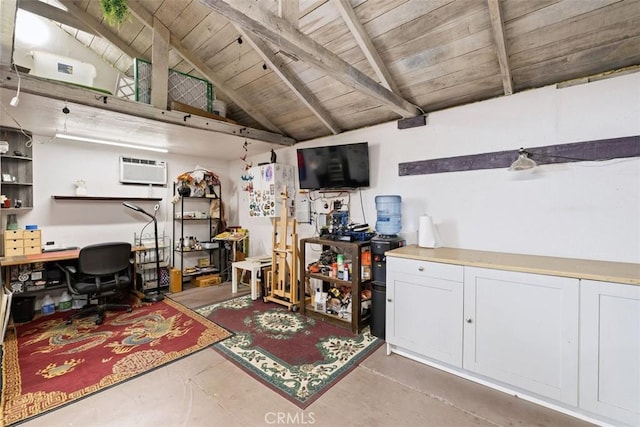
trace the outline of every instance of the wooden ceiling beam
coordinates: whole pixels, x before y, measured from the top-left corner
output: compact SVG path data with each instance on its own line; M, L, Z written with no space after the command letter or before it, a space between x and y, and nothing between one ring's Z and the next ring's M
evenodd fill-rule
M225 86L223 81L200 59L191 51L183 46L180 40L176 38L173 34L170 34L170 45L179 55L213 84L215 88L223 93L232 101L260 124L272 132L278 133L284 135L284 132L281 130L240 95L232 89ZM129 9L133 16L139 20L145 26L152 29L154 17L143 7L135 1L130 1L128 5Z
M26 11L42 17L74 28L95 36L98 35L93 29L77 18L61 9L50 5L41 1L35 1L21 0L17 3L19 8Z
M17 9L17 0L0 0L0 66L9 68L13 63L14 35L15 24Z
M251 33L246 32L242 27L234 23L234 25L241 35L257 52L269 67L310 110L333 134L338 134L342 131L330 114L321 104L317 98L300 80L290 69L286 63L279 57L275 53L266 42Z
M132 59L140 56L141 55L137 52L121 39L113 32L92 16L82 10L78 7L70 0L59 0L67 9L69 13L82 22L87 26L92 29L94 33L105 39L116 47L121 51Z
M299 0L279 0L279 15L297 29L299 28Z
M500 7L499 0L487 0L489 11L491 24L494 35L496 46L496 51L501 72L504 91L505 95L509 95L513 94L513 85L511 72L506 47L506 40L503 17Z
M145 118L175 125L238 136L263 142L287 146L293 146L296 141L291 138L275 133L223 121L213 120L195 115L185 120L185 112L161 110L150 105L96 92L68 83L39 78L31 75L23 74L21 78L21 92L93 107L100 110L117 112L135 117ZM0 88L17 89L18 81L16 71L0 68Z
M337 134L342 131L330 114L322 105L315 95L306 86L290 68L265 41L251 33L246 32L242 27L235 23L232 23L239 32L249 43L265 62L265 63L307 107L333 134ZM299 26L299 4L298 0L279 0L279 15L297 29Z
M219 0L201 0L201 2L229 20L241 26L247 31L253 33L284 51L310 64L326 73L342 83L375 99L403 117L414 117L423 113L419 108L381 85L322 46L304 34L299 31L285 20L260 8L256 2L245 0L234 0L232 4Z
M334 0L335 5L339 11L344 21L361 49L380 80L381 84L394 93L400 96L400 91L384 62L378 53L363 25L361 24L350 3L349 0Z
M152 29L153 33L152 38L152 56L151 89L151 105L157 108L163 109L167 109L168 104L169 78L169 51L170 33L167 27L158 19L154 18Z

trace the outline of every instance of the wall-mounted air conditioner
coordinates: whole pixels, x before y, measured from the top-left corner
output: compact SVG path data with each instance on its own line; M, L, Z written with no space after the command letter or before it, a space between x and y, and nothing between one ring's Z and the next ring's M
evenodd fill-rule
M128 184L142 184L163 185L167 185L167 167L166 162L162 161L150 160L120 156L120 182Z

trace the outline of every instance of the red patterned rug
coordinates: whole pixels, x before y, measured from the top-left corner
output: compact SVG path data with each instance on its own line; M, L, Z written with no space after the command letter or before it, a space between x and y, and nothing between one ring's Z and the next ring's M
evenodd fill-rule
M108 312L104 324L96 326L92 317L76 320L69 326L64 320L69 313L57 313L47 316L41 316L30 322L16 325L15 331L9 329L3 347L2 370L1 425L11 425L42 414L169 363L207 347L230 336L228 331L166 297L162 302L135 307L131 313L121 312Z
M286 307L275 303L265 303L261 300L252 301L248 295L201 308L196 311L235 333L232 337L220 342L213 347L246 372L302 409L307 407L352 370L384 342L366 331L356 336L351 331L288 311Z

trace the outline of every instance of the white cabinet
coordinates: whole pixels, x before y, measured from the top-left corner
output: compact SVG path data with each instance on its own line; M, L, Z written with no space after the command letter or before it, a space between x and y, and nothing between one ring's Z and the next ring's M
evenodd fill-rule
M580 335L580 399L579 406L583 409L635 426L640 425L640 286L629 285L583 280L581 284L580 309L581 330Z
M465 267L464 304L464 369L572 405L577 405L578 353L578 326L579 280L569 278L469 267Z
M463 301L463 267L461 266L389 257L387 261L386 316L386 339L387 343L456 367L462 366Z
M412 358L469 379L590 421L640 427L640 300L639 265L594 261L594 265L573 259L490 253L449 248L431 249L404 247L387 253L386 336L389 351ZM622 283L586 280L584 277L618 278Z
M285 185L287 190L288 196L287 205L289 209L288 216L293 218L295 215L294 202L295 198L295 170L294 166L274 163L264 165L255 167L249 169L249 175L251 178L251 190L249 194L249 214L253 217L280 217L280 213L282 208L282 199L281 194Z

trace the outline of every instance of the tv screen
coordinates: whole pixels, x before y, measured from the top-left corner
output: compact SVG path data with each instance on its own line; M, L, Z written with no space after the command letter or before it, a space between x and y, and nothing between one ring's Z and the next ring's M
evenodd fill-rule
M300 189L316 190L321 189L345 189L365 187L369 187L369 165L368 142L297 149L298 174Z

